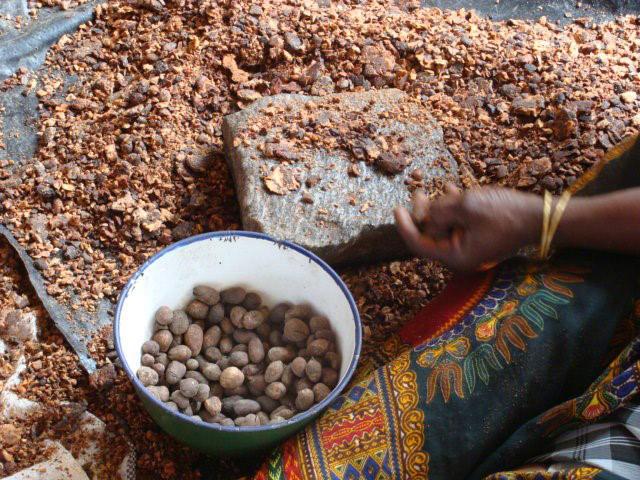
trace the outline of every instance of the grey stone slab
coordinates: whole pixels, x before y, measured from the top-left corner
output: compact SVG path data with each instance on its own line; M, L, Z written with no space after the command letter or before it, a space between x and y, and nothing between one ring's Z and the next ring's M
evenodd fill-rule
M323 97L283 94L258 100L242 111L226 117L223 126L228 161L233 175L245 229L267 233L276 238L292 241L314 252L332 264L340 264L403 257L407 252L394 227L393 208L397 205L408 205L411 194L405 182L415 169L421 169L426 185L445 177L458 181L456 162L444 145L441 128L421 105L411 100L404 92L394 89L376 91L336 94ZM305 160L293 160L288 168L297 171L301 188L286 195L275 195L266 189L262 178L266 171L274 168L281 163L260 153L261 143L279 133L278 124L264 109L273 111L274 106L287 108L291 116L302 110L309 101L319 104L319 117L327 115L336 126L349 122L349 112L367 111L367 119L374 127L375 135L399 135L411 164L401 173L391 176L362 161L356 163L363 173L358 177L349 176L347 171L353 160L343 149L310 148ZM265 129L256 138L243 140L253 128L266 125ZM305 179L319 176L320 182L312 188L305 187ZM309 192L313 198L313 204L303 203L303 192ZM386 119L384 113L397 112L400 105L404 110L402 115L391 114ZM350 204L349 198L355 198L355 205Z

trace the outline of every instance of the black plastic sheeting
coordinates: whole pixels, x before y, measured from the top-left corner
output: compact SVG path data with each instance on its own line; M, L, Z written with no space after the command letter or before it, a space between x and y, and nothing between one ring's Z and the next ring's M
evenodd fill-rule
M422 6L436 7L444 9L473 9L484 16L496 20L519 19L527 19L532 20L545 16L548 20L564 24L571 22L577 18L588 18L599 23L612 20L621 15L640 13L640 0L585 0L579 1L571 0L427 0L422 0Z
M88 373L96 371L96 364L89 354L88 346L94 334L102 327L111 323L109 312L110 304L106 302L101 303L96 313L90 313L80 309L76 310L70 309L68 305L61 304L47 293L44 280L36 268L32 259L20 245L12 234L7 228L0 224L0 238L4 238L17 254L27 274L34 291L56 326L77 354L82 365Z
M0 0L0 14L4 17L22 17L22 27L18 29L12 20L0 18L0 82L22 67L44 73L42 66L48 49L63 35L72 31L92 18L93 9L100 0L95 0L79 7L66 11L45 8L39 9L37 19L31 19L28 13L27 0ZM640 0L583 0L579 8L574 0L422 0L422 6L449 9L473 9L482 15L496 20L517 19L535 19L545 15L549 21L565 24L576 18L589 18L596 22L610 21L621 15L640 13ZM24 265L34 289L57 326L78 354L84 367L90 372L95 371L95 364L88 354L87 345L95 331L110 322L112 305L107 302L102 303L97 313L72 309L70 305L63 305L47 295L43 279L34 267L33 261L6 228L0 224L0 237L5 237L18 254ZM0 148L0 159L11 159L18 165L28 162L33 156L37 147L36 121L38 101L34 93L37 89L26 90L21 86L0 93L0 126L4 134L5 148ZM66 83L72 83L75 79L68 77Z

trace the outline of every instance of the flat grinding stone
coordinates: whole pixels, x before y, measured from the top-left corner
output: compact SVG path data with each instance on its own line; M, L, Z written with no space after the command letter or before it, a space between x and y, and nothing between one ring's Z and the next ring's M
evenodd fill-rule
M445 179L458 181L457 164L444 145L441 128L422 105L400 90L387 89L377 91L335 94L322 97L284 94L259 99L242 111L225 117L223 127L228 161L234 178L244 228L294 242L312 251L330 263L337 264L403 257L407 252L395 229L392 209L397 205L409 205L411 194L407 183L417 183L413 177L421 177L426 188ZM392 150L401 151L400 158L409 165L399 173L394 175L383 173L370 157L358 161L349 148L344 147L344 138L351 138L351 145L379 145L389 139ZM271 175L276 167L285 172L284 183L290 189L281 194L275 194L269 191L264 177ZM307 144L293 134L310 129L300 127L300 119L311 119L312 130L318 136ZM282 146L281 139L287 147L284 154L275 154L264 145ZM360 172L359 177L348 174L355 164ZM363 124L367 133L361 133Z

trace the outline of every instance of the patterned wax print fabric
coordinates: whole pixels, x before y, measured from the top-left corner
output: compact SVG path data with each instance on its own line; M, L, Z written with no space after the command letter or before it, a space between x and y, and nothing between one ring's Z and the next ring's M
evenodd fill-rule
M437 298L377 350L377 354L360 366L351 384L315 422L272 452L255 476L256 480L421 479L446 480L469 479L507 480L582 479L615 479L623 477L583 462L562 462L552 459L532 464L532 458L558 449L553 440L576 428L598 422L637 399L640 377L640 339L635 339L640 321L640 268L635 257L587 251L563 251L544 264L524 259L512 259L488 271L455 278ZM621 176L627 181L633 173L614 163L630 161L635 143L629 140L592 171L588 180L601 176L611 183ZM588 183L579 179L577 190ZM604 185L599 192L615 189Z

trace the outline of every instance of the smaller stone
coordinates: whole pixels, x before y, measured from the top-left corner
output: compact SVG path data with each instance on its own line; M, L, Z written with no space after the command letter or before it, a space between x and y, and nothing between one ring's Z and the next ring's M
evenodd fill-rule
M249 311L258 309L261 306L262 302L260 295L255 292L248 292L245 297L242 303L242 306Z
M306 323L302 320L298 318L291 318L287 320L286 319L283 333L284 337L293 342L297 342L305 340L309 336L310 330Z
M260 404L257 401L248 399L242 399L235 402L234 407L234 411L237 416L244 416L253 413L255 414L261 410Z
M286 387L283 383L279 382L270 383L266 388L265 392L267 396L275 400L278 400L284 396L286 392Z
M300 357L296 357L291 363L291 369L292 371L296 376L300 377L304 376L307 362L304 358Z
M180 390L185 397L190 398L194 397L197 393L198 389L198 383L195 379L191 378L184 378L179 382L179 386Z
M187 314L193 318L198 320L202 320L206 319L208 314L209 308L207 304L198 300L192 300L188 305L186 309Z
M247 353L243 351L235 351L230 354L229 359L231 365L235 366L240 368L246 366L249 362L249 358Z
M304 49L304 45L303 43L295 32L284 32L284 39L286 43L290 50L294 52L302 52Z
M291 304L287 303L280 303L273 308L269 314L269 321L273 323L281 323L284 321L286 312L291 308Z
M325 399L330 393L332 391L325 384L321 383L317 383L317 384L313 386L314 399L316 403L318 403Z
M199 368L199 364L197 360L194 358L189 358L185 363L186 366L188 370L192 371L197 369Z
M271 363L269 365L265 371L264 378L267 383L271 383L279 380L281 377L284 370L284 365L282 361L278 360Z
M246 295L246 290L241 287L232 287L221 292L221 298L224 303L235 305L242 303Z
M307 376L311 381L315 383L319 381L322 375L323 371L321 364L315 358L311 358L307 363L305 370Z
M209 311L207 318L208 321L215 324L220 323L223 319L225 314L224 306L221 302L217 304L212 306Z
M210 392L210 388L208 384L204 383L199 383L196 394L194 397L195 400L199 402L203 402L207 400L209 397Z
M170 397L170 393L168 387L163 385L161 386L150 386L146 389L157 399L163 402L167 402Z
M140 380L144 386L149 386L157 384L159 379L157 372L151 368L147 366L141 366L137 371L137 375Z
M206 286L196 286L193 290L193 295L200 301L210 306L216 305L220 299L220 293L214 288Z
M246 329L253 330L260 326L264 321L265 317L261 311L257 310L253 310L245 313L242 318L242 326Z
M313 405L314 401L314 393L311 389L303 389L298 392L295 402L296 407L298 410L305 411L309 409Z
M150 367L152 366L156 363L153 355L146 353L142 355L141 360L141 364L144 366Z
M241 370L234 366L230 366L222 371L219 381L223 388L231 390L236 388L242 385L244 381L244 375Z
M183 363L187 361L188 359L192 357L192 353L189 347L185 345L178 345L168 350L168 357L172 360L178 361Z
M213 396L208 398L208 399L204 401L204 406L206 410L210 415L214 416L220 413L222 409L222 402L217 396Z
M209 363L202 371L203 375L210 381L217 381L220 379L221 371L220 367L214 363Z
M184 335L183 339L185 344L191 351L193 356L199 355L203 345L203 331L201 326L195 323L190 325Z
M186 372L186 367L183 363L176 361L171 361L165 370L165 380L168 385L174 385L178 383L184 376Z
M173 320L170 325L169 328L173 334L178 335L183 335L187 330L190 324L189 318L185 312L181 310L173 311Z
M626 91L620 95L620 97L623 102L627 104L631 104L635 102L637 98L637 93L634 91Z
M144 342L142 346L142 352L146 354L157 355L160 351L160 347L158 343L156 341L152 340L147 340L149 341Z
M174 314L170 308L166 306L161 306L156 312L155 317L155 321L160 325L166 326L172 323Z
M152 340L158 344L160 352L167 352L173 340L173 334L168 330L159 330L153 335Z

